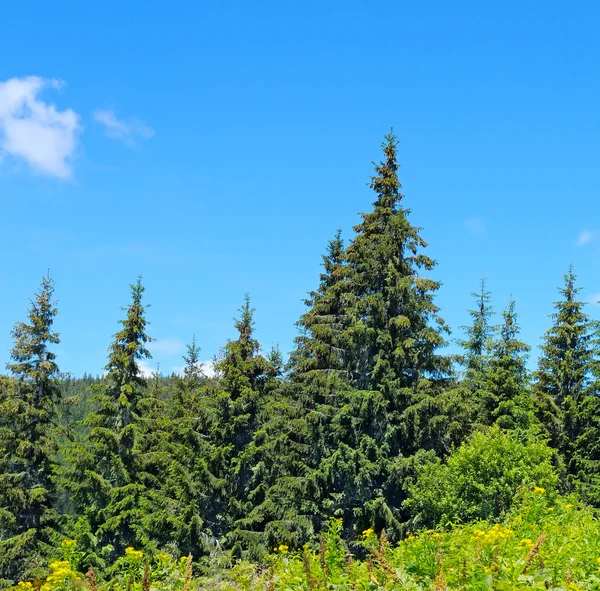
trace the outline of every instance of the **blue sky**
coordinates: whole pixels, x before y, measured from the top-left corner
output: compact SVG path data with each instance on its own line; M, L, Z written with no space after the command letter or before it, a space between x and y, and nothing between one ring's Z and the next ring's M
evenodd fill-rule
M0 249L3 256L0 319L0 363L8 361L11 325L25 318L28 302L48 267L55 279L60 311L56 326L63 338L58 350L61 369L76 374L100 372L133 280L142 273L147 289L154 359L165 373L180 365L184 343L195 333L207 360L234 334L232 320L247 290L256 308L257 335L266 349L276 342L289 352L305 293L317 285L321 252L339 226L348 239L359 212L369 210L373 197L366 185L383 136L392 125L400 139L401 180L413 223L422 226L429 254L440 263L433 277L443 282L437 301L457 338L480 277L485 273L498 310L512 294L520 313L524 339L535 346L548 326L557 287L572 260L586 299L600 293L600 235L598 161L600 142L600 4L593 2L407 2L403 1L287 2L37 2L4 3L0 39ZM599 307L591 303L589 313L598 318Z

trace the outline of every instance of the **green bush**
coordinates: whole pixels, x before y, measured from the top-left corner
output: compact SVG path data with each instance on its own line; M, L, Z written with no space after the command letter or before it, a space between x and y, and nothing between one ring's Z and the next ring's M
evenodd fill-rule
M501 517L509 510L518 489L524 485L537 485L549 491L555 490L558 482L558 476L552 464L553 451L543 443L531 438L523 442L516 433L503 431L496 426L485 431L478 432L451 454L445 463L436 460L424 466L415 483L409 487L409 497L404 505L414 515L413 528L432 527L466 522L478 519L493 519Z

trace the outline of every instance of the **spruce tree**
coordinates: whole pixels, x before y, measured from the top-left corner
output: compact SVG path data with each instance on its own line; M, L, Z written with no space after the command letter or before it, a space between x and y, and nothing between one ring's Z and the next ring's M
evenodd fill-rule
M201 350L196 341L196 335L194 335L191 344L186 345L186 353L183 357L185 364L183 372L184 376L184 384L193 388L199 385L202 379L206 377L203 370L203 365L200 359L200 354Z
M151 340L147 333L146 308L142 301L145 289L140 278L131 287L131 303L126 309L126 316L110 347L105 376L94 399L95 408L84 421L90 431L83 444L73 446L68 452L68 463L63 475L63 481L80 518L73 528L73 532L85 549L99 559L113 560L122 553L125 547L138 545L143 538L142 522L145 512L145 486L140 482L138 445L140 437L140 422L147 381L143 376L140 362L152 357L146 347Z
M581 406L591 382L594 357L591 345L593 325L584 310L585 303L577 297L582 288L576 287L576 278L572 265L564 278L564 286L559 291L562 298L554 304L556 312L552 314L553 325L545 335L537 371L534 374L537 413L541 423L545 425L553 445L562 451L568 459L572 454L572 443L580 433L580 422Z
M308 309L301 317L297 324L301 334L295 339L296 349L291 356L292 379L306 383L317 375L319 380L334 373L345 375L344 355L346 347L344 341L345 316L344 309L347 286L346 277L347 270L345 249L339 228L335 236L329 243L322 262L323 270L320 276L320 283L317 290L310 292L309 296L304 302Z
M414 433L425 428L423 424L409 425L409 412L424 396L428 396L450 376L451 360L439 353L447 329L433 300L439 284L428 276L436 262L421 251L427 246L419 230L408 221L409 210L404 208L398 173L396 137L390 131L382 144L384 160L376 165L370 185L376 196L372 212L362 214L362 222L354 228L356 235L347 249L344 294L344 328L341 339L344 346L344 365L352 388L346 390L332 420L333 443L329 457L325 458L319 469L319 479L323 494L323 514L343 516L348 537L374 524L397 536L401 530L402 485L391 478L392 470L404 474L409 456L414 452Z
M57 529L56 490L52 476L56 450L55 444L56 436L55 427L56 407L60 394L58 379L60 375L55 355L50 348L59 343L59 335L51 329L58 311L53 296L55 283L48 274L42 281L40 289L32 301L27 322L17 323L12 332L14 343L11 353L11 362L7 366L14 377L0 382L0 577L4 584L21 579L39 578L45 567L45 558L50 553Z
M462 327L466 333L467 339L459 340L459 344L465 352L461 357L461 362L465 369L465 385L474 393L483 388L485 381L494 333L494 328L491 322L493 315L493 309L491 305L491 295L487 287L485 277L481 279L479 292L470 294L476 299L476 308L468 311L472 321L470 325Z
M152 509L147 512L143 522L148 546L167 549L172 553L185 556L191 553L195 560L201 557L217 537L224 533L219 519L223 511L223 493L224 481L218 479L215 475L220 467L218 456L210 436L214 423L211 390L202 371L199 356L200 349L194 337L183 358L186 364L182 376L175 376L172 397L167 404L154 394L146 406L155 412L144 412L142 437L140 443L139 461L141 468L141 478L147 489L148 506Z
M227 541L229 546L234 546L237 555L245 548L255 549L263 544L262 532L256 532L247 517L258 500L251 500L255 489L261 486L261 474L256 468L258 454L250 445L259 427L267 395L277 386L280 370L280 356L276 353L270 358L261 355L259 342L254 338L254 310L251 306L249 296L245 295L239 318L234 321L239 336L225 346L221 357L215 365L220 391L217 396L216 419L212 436L220 458L222 467L219 476L225 480L225 493L228 499L228 505L226 510L228 534Z
M491 356L485 376L484 394L481 400L482 404L482 417L484 424L496 424L503 429L516 429L527 430L531 424L533 407L528 388L528 374L526 364L526 354L531 348L517 338L520 331L514 300L510 300L507 307L503 312L503 320L497 340L493 344L491 350Z
M408 221L409 210L403 207L397 160L397 139L391 131L382 144L384 159L376 166L370 185L376 196L372 212L362 214L362 222L355 227L356 236L347 250L349 291L349 304L347 312L351 324L345 332L351 343L347 362L355 387L362 390L379 390L396 409L405 409L422 379L445 377L450 369L450 360L436 352L445 343L443 335L447 330L432 299L440 284L425 274L435 267L435 261L420 251L428 245L420 235L420 230Z
M256 432L246 454L258 468L251 495L252 509L239 523L254 536L254 556L260 558L260 550L266 551L276 543L283 543L298 548L310 540L315 531L319 531L323 521L317 471L323 460L337 443L337 438L332 435L331 421L336 409L344 400L342 389L348 388L344 359L345 346L343 340L346 275L345 249L339 229L322 257L322 270L318 287L303 301L308 308L297 323L300 333L295 340L296 348L291 354L289 366L289 379L265 398L260 429Z

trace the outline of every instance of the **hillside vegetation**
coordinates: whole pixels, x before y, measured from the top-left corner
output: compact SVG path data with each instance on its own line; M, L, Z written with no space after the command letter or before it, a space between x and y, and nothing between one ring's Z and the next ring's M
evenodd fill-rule
M436 304L435 263L419 230L410 223L399 180L395 136L388 134L370 185L374 195L373 209L362 215L348 243L338 230L326 248L319 281L307 297L294 350L286 360L278 349L265 352L255 337L253 304L246 295L234 324L234 337L224 345L208 378L199 356L203 320L187 348L182 375L144 377L142 363L151 358L145 288L141 276L131 287L131 297L109 345L107 363L100 378L63 376L55 350L61 339L54 325L58 313L51 276L44 277L25 321L15 324L8 374L0 377L0 587L42 587L43 591L84 586L117 589L149 588L389 589L557 589L596 588L599 553L595 509L600 503L600 342L597 324L587 315L572 266L564 277L534 373L528 371L529 346L521 340L516 302L510 300L497 317L484 279L473 296L470 324L460 328L459 355L446 354L451 333Z

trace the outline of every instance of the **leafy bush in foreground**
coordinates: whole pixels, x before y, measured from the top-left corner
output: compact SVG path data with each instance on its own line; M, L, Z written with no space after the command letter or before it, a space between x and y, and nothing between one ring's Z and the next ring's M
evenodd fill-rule
M466 442L450 455L446 463L441 463L439 459L425 465L412 486L405 505L414 516L413 521L416 527L446 526L452 523L464 523L478 519L499 519L509 510L518 489L524 485L538 485L550 491L557 487L558 476L552 464L552 457L556 453L544 443L532 437L494 427L485 431L477 432Z

